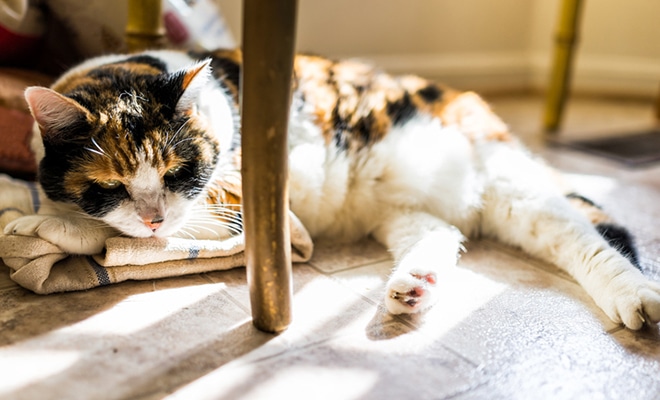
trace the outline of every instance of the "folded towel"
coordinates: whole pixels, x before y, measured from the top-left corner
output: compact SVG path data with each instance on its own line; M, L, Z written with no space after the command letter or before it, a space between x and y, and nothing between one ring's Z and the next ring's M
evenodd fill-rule
M146 280L228 269L245 265L244 254L244 236L240 235L224 240L196 240L176 238L137 238L115 237L107 240L102 254L87 256L66 254L55 245L40 238L12 235L0 235L0 257L10 270L10 278L22 286L40 294L88 289L128 280ZM0 175L0 230L15 218L37 212L39 207L38 195L34 184ZM293 262L305 262L311 257L313 245L308 232L294 214L290 213L290 225Z

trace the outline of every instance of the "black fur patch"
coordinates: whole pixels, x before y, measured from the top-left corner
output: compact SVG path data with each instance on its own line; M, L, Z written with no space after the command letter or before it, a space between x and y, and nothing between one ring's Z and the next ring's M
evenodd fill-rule
M334 138L335 144L337 148L343 150L347 150L348 146L347 133L350 128L348 122L343 118L339 114L339 105L337 104L334 108L332 114L333 125L334 131Z
M129 199L129 195L124 186L121 186L116 189L104 189L96 184L91 184L89 187L76 202L85 212L95 217L102 218L117 207L123 201Z
M173 118L174 111L184 91L183 86L186 72L180 71L166 75L161 75L156 78L154 83L150 84L148 89L164 107L160 108L160 112L165 119L169 119Z
M441 89L434 85L430 85L420 90L416 93L426 102L429 103L436 101L441 97L443 93Z
M232 59L220 57L211 52L194 52L192 51L187 54L193 58L200 60L211 58L211 65L214 77L218 79L227 80L233 84L237 88L239 88L241 66Z
M151 56L145 55L138 55L129 58L125 60L120 61L114 64L121 64L127 62L142 64L144 64L159 70L162 72L166 72L167 68L166 64L160 59Z
M120 116L122 126L126 132L132 134L134 141L138 148L138 149L142 147L143 141L145 137L146 128L145 127L145 120L142 115L129 114L127 113Z
M625 257L628 258L631 263L638 268L641 269L636 248L633 237L627 229L621 226L609 223L602 223L595 226L595 227L600 234L608 241L610 245Z
M392 119L393 125L402 125L409 121L414 115L416 111L416 108L412 102L409 94L405 93L400 99L394 102L387 102L387 113L390 117Z
M364 117L359 119L355 126L355 128L361 139L366 143L370 143L372 135L373 119L373 115L374 114L370 113Z
M46 154L56 154L59 156L51 157L47 156L42 159L39 165L39 180L43 190L49 198L55 201L74 201L75 199L66 192L64 188L63 176L71 169L71 163L72 155L67 153L59 146L52 146L44 142ZM73 153L80 148L79 146L70 146Z
M602 209L602 207L596 204L596 203L589 199L577 193L573 192L565 195L566 198L571 199L577 199L591 206L595 207L599 209Z
M218 146L208 143L214 147L212 152L216 155L210 160L204 162L199 145L191 141L182 141L172 149L182 160L187 160L179 172L174 176L165 176L164 181L165 185L170 191L179 193L188 199L193 199L201 192L208 182L213 174L214 168L218 160ZM202 136L202 132L189 133L190 137Z

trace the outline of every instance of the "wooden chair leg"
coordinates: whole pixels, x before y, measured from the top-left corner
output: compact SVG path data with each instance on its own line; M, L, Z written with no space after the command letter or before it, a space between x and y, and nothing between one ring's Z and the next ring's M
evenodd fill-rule
M287 130L291 93L291 80L293 65L297 0L244 0L243 17L243 66L241 83L243 211L246 240L246 263L252 310L253 323L258 329L269 332L279 332L287 328L291 321L292 278L291 273L291 252L288 213L288 171Z
M553 133L559 129L570 82L574 52L575 48L578 27L583 1L581 0L563 0L556 33L554 56L549 85L547 90L546 99L544 121L543 125L546 132Z

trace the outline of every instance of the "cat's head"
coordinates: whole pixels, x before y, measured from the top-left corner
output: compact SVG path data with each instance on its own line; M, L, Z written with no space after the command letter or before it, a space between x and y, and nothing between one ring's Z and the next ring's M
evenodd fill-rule
M73 203L86 213L133 237L170 236L181 228L193 205L203 193L218 164L219 143L204 117L198 113L195 102L210 76L209 62L202 62L172 73L160 71L135 72L128 68L111 64L99 67L74 78L64 95L44 87L31 87L26 90L25 96L41 134L44 153L39 165L39 181L47 196L52 200Z

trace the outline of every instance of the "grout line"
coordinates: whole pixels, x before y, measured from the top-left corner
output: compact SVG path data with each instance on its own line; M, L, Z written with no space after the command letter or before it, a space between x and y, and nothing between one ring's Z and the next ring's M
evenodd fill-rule
M469 387L463 390L460 390L455 393L454 393L442 398L441 400L449 400L458 398L468 393L488 384L488 383L489 382L485 381L477 384L473 386L469 386Z
M550 263L545 262L533 256L528 254L521 249L504 244L495 240L486 238L487 239L479 239L488 246L491 246L517 259L521 259L521 255L523 256L523 260L529 265L534 268L550 274L563 280L580 286L569 274L561 269L561 268ZM547 268L547 266L551 266L555 268Z
M252 317L252 313L251 309L243 304L237 299L232 296L226 289L227 288L222 288L221 292L227 299L242 310L247 313L248 316Z
M232 303L251 316L251 309L243 304L237 299L233 296L229 292L225 283L223 282L214 281L211 277L209 277L207 273L200 273L199 276L204 280L212 284L223 284L226 286L220 292Z
M388 261L395 262L389 257L385 257L387 258L373 260L362 263L331 271L325 271L320 267L316 266L313 262L308 262L307 264L314 268L319 272L329 276L338 273L347 271L352 269L356 269L369 266L383 262Z

